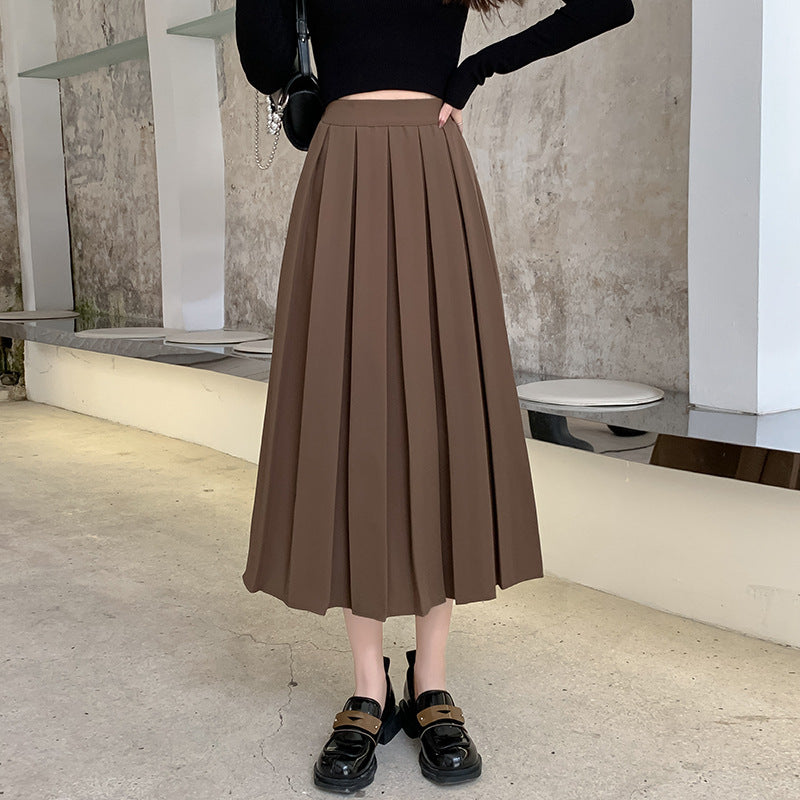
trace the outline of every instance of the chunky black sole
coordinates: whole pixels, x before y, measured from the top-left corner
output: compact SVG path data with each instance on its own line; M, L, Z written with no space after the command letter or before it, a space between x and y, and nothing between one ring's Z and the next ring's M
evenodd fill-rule
M472 780L480 775L482 770L482 761L479 755L477 763L468 768L459 770L442 770L429 763L421 748L418 759L422 775L435 783L453 784ZM415 713L414 714L405 699L401 699L398 704L398 715L404 732L412 739L420 737L421 729Z
M380 727L377 740L379 744L387 744L398 734L402 727L402 722L400 712L397 706L393 715L385 722Z
M421 728L415 714L411 712L409 705L404 698L398 702L398 715L402 727L407 736L411 738L418 738L421 732Z
M318 773L315 763L314 768L314 781L315 785L326 790L346 794L352 793L365 787L373 782L377 768L377 759L374 753L371 763L364 773L356 778L349 778L333 779ZM397 708L394 714L380 727L377 739L378 744L386 744L392 740L401 729L402 725L399 712Z

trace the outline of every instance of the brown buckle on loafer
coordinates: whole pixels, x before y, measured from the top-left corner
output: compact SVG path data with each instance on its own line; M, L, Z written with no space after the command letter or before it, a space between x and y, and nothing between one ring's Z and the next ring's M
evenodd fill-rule
M376 736L382 724L382 719L363 711L353 709L340 711L336 714L333 725L334 729L344 726L359 728L372 735Z
M421 727L424 727L434 722L441 721L450 723L455 722L465 723L462 711L459 707L447 704L441 704L439 705L432 705L423 709L416 714L417 718Z

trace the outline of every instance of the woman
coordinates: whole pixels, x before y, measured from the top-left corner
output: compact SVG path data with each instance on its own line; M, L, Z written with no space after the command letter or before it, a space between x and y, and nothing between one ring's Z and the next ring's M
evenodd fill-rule
M376 743L387 743L401 728L421 742L419 761L423 775L436 782L453 783L478 777L482 760L445 682L445 652L453 604L495 598L497 589L543 575L536 511L505 326L501 288L484 201L461 129L463 108L474 89L494 73L507 73L630 21L634 13L630 0L569 0L549 17L458 62L468 10L488 12L504 0L306 0L308 28L325 109L305 157L290 214L276 304L274 344L244 583L248 590L269 592L290 606L324 614L328 608L341 606L354 660L355 685L314 765L315 784L345 794L370 784L376 771ZM296 53L295 0L237 0L236 39L246 80L267 95L282 89L293 71ZM398 614L415 614L416 649L409 651L403 697L397 704L382 647L383 621Z

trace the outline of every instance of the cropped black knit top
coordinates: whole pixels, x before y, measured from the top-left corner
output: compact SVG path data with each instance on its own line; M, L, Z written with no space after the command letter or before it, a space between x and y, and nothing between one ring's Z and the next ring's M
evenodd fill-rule
M456 1L445 4L440 0L306 0L308 31L323 102L327 104L344 95L381 89L406 89L430 93L461 110L476 87L492 74L512 72L538 59L553 55L630 21L635 13L631 0L566 0L554 13L518 33L494 42L458 63L462 38L469 8ZM241 64L248 82L266 94L272 94L285 85L295 68L297 49L294 0L236 0L235 33Z

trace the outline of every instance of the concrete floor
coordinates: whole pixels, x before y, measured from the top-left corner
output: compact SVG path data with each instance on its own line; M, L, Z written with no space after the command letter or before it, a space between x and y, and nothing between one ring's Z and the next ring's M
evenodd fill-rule
M0 640L3 652L0 685L0 796L25 800L287 798L296 795L334 797L313 787L310 768L336 714L353 690L350 653L339 608L321 616L288 608L274 597L248 593L241 583L256 466L193 444L28 401L0 405L0 584ZM418 744L401 734L378 752L379 772L363 797L540 798L550 800L800 799L800 651L700 624L549 576L499 592L494 601L455 606L448 655L448 685L483 756L484 774L470 785L442 788L421 777L417 763ZM384 637L396 691L402 692L405 647L413 646L413 616L388 619Z

